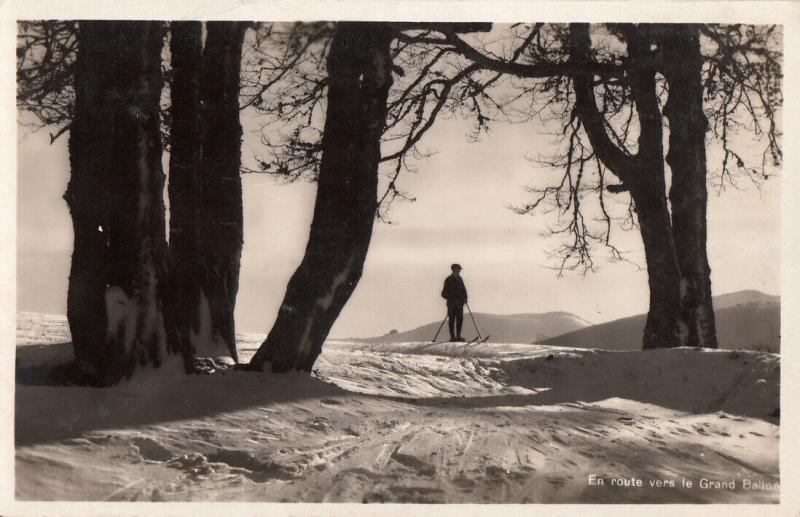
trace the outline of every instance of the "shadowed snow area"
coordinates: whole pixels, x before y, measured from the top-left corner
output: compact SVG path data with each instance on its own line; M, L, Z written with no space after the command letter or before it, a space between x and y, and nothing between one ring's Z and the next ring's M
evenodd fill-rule
M169 377L151 370L126 383L106 389L45 385L44 365L58 365L72 358L65 318L23 313L18 318L16 410L16 497L22 500L210 500L320 502L700 502L778 502L779 356L771 353L680 349L639 352L616 352L521 344L408 343L374 344L330 340L324 347L314 376L226 371L214 375ZM263 335L239 335L240 358L246 362L260 345Z

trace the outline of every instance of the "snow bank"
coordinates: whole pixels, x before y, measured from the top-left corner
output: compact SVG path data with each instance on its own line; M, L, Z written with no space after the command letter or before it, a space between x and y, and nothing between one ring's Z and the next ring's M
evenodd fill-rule
M229 371L219 375L163 376L145 374L114 387L103 389L18 384L16 391L16 498L23 500L69 500L381 502L529 503L590 502L777 502L779 495L777 400L780 359L773 354L675 349L643 352L610 352L512 344L448 344L404 343L384 346L330 340L322 351L315 376ZM17 352L27 367L51 362L56 355L41 351L61 346L52 329L35 323L20 328L23 338ZM253 354L264 336L239 336L243 361ZM699 489L700 480L732 480L734 489ZM641 480L642 488L611 485L615 479ZM35 345L36 336L49 336L51 345ZM760 482L761 490L744 488L745 480ZM681 480L692 480L693 488L681 484ZM647 484L660 481L660 489Z

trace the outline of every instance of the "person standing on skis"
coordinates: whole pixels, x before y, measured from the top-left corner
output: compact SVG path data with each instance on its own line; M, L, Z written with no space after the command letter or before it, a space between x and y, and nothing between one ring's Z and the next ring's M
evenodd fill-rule
M444 280L444 286L441 295L447 301L448 327L450 334L450 341L457 341L461 342L465 341L461 334L463 319L463 308L467 301L467 292L463 280L460 276L460 272L463 268L456 263L451 265L451 269L452 273Z

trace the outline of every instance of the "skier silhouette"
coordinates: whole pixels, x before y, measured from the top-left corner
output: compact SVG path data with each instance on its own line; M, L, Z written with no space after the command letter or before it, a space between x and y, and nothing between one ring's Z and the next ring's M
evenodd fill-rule
M452 273L444 280L444 284L441 296L446 299L447 303L448 327L450 334L450 341L465 341L461 334L463 319L463 308L467 301L467 292L463 280L460 276L460 272L463 268L456 263L451 265L451 269Z

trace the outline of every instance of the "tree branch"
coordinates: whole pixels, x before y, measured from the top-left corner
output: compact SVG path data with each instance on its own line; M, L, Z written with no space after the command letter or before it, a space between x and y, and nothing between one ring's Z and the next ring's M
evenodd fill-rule
M598 110L595 99L593 80L593 74L575 74L572 81L576 99L574 109L582 124L596 155L608 168L612 172L624 182L629 175L633 159L614 144L609 137L605 129L604 117ZM588 24L570 24L570 61L581 67L590 60L590 50L591 44Z

